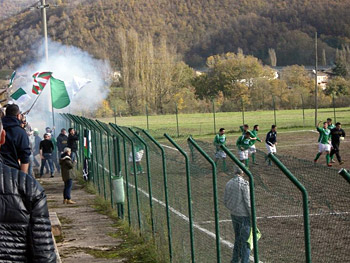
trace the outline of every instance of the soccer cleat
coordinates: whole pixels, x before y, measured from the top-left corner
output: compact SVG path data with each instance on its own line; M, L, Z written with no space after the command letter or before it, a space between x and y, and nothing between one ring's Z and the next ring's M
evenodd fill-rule
M332 163L331 165L330 163L326 166L331 167L332 167Z
M335 163L335 160L333 159L332 158L331 163Z
M54 176L52 173L50 177L53 178Z
M340 161L339 163L340 165L344 164L344 161Z
M317 160L314 160L315 165L317 162Z

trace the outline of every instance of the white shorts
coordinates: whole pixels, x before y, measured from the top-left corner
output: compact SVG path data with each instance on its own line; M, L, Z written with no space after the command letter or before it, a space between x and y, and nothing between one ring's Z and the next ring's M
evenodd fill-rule
M140 151L135 153L135 162L141 162L144 152L144 150L140 150ZM130 151L129 158L129 162L133 162L133 157L131 152Z
M276 146L274 145L275 146L271 146L267 144L265 144L268 151L268 153L276 153L277 151L276 150Z
M247 149L242 151L240 150L238 151L239 159L239 160L243 161L241 160L247 160L248 158L249 150Z
M256 153L256 149L255 145L253 145L249 147L249 154L251 154Z
M215 154L215 158L218 159L226 158L226 153L224 151L220 150L218 151L216 151Z
M330 152L331 148L331 145L329 144L325 144L319 143L319 151L320 153L325 152Z

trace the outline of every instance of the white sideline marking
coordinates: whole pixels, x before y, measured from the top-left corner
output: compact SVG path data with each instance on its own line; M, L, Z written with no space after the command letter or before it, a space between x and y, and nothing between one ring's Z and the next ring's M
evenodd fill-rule
M216 234L198 225L197 223L193 222L193 227L204 233L213 238L216 239ZM189 218L188 217L177 210L170 206L168 206L170 211L171 211L178 216L187 222L189 222ZM230 248L231 250L234 246L234 244L229 241L225 240L220 237L220 243ZM152 200L158 203L164 207L166 207L166 204L162 201L154 197L152 197ZM149 198L149 194L144 190L141 188L139 186L137 190L142 193L147 197ZM250 260L254 262L254 258L253 256L249 256ZM133 185L129 183L129 186L135 189L137 188ZM108 172L110 171L108 169L104 167L104 170ZM259 261L259 263L264 263L261 261ZM100 167L103 167L101 166L103 165L99 164Z
M179 152L179 150L173 147L167 145L161 144L160 143L161 146L169 149L174 150ZM187 154L187 153L185 150L184 152Z
M258 217L255 219L268 219L285 218L296 218L303 217L303 215L280 215L278 216L270 216ZM346 215L350 214L350 212L331 212L329 213L321 213L309 214L309 216L322 216L333 215L331 216L338 215ZM220 220L219 223L233 222L232 221L231 219L227 219L225 220ZM208 224L213 223L216 221L202 221L201 224Z

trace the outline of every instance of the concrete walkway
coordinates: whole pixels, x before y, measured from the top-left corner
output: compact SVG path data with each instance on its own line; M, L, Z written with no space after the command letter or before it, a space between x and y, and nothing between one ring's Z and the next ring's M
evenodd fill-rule
M78 203L71 205L63 205L63 189L64 185L61 176L57 175L53 178L44 178L38 179L44 188L47 195L48 203L50 212L56 212L62 224L63 241L57 243L60 256L63 263L71 263L82 262L86 263L105 262L125 262L125 260L117 259L111 259L95 258L87 252L92 251L98 252L112 250L119 246L123 241L109 236L113 233L116 233L116 229L112 227L113 221L109 218L96 212L92 206L95 195L89 194L83 190L81 186L73 182L72 199Z

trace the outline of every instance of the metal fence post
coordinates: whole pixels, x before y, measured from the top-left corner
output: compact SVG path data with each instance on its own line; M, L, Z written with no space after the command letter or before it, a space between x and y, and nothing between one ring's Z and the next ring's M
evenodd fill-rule
M305 114L304 99L302 94L301 94L302 108L303 122L303 127L305 127Z
M146 103L146 116L147 126L147 130L149 130L149 115L148 110L148 106Z
M243 126L245 123L245 119L244 104L242 96L241 98L241 104L242 116Z
M110 135L110 131L107 125L103 123L98 120L97 121L97 122L106 133L107 139L107 145L108 157L109 175L109 180L110 198L112 209L114 206L112 189L112 173L111 154Z
M152 198L153 198L152 191L151 177L150 170L150 163L149 152L149 148L147 144L143 139L141 136L140 136L130 128L128 128L131 133L140 141L145 148L146 157L147 175L148 184L149 194L149 200L151 219L152 235L154 239L155 234L154 223L153 205Z
M94 166L93 164L95 176L94 176L96 183L95 181L95 186L97 181L97 186L99 195L101 194L100 183L99 175L98 168L99 170L98 161L97 139L96 128L95 126L90 119L86 119L90 125L91 126L92 136L93 148L92 153L93 151L92 158L92 163L96 162L95 163ZM94 159L93 159L95 156L95 162Z
M253 236L254 256L254 262L257 263L259 262L258 242L257 237L257 226L256 217L255 200L254 179L253 175L252 174L241 161L236 158L226 147L222 145L221 147L223 150L239 168L244 171L244 172L249 178L250 197L251 205L252 225L253 230L252 232Z
M117 136L118 139L119 137L120 136L123 140L123 144L124 158L125 176L126 189L127 199L127 207L128 213L127 211L128 217L128 222L129 226L131 226L131 222L130 205L130 194L129 187L128 168L128 160L127 153L126 140L123 134L117 129L113 128L113 125L112 127L114 132ZM121 170L121 160L120 162L120 172ZM119 142L119 138L117 142L117 143Z
M350 184L350 175L349 171L345 170L347 169L342 168L338 173Z
M213 120L214 128L213 126L214 130L214 134L216 134L216 117L215 108L215 104L214 99L212 99L212 103L213 115Z
M169 198L168 195L167 170L166 172L166 160L164 148L145 130L142 130L143 133L160 149L162 157L162 163L164 183L164 192L165 196L166 212L167 224L168 234L169 250L169 254L170 262L172 262L173 255L172 248L172 235L170 221Z
M121 169L120 164L118 160L119 159L121 154L119 141L119 137L114 135L112 135L113 145L114 153L114 157L115 175L117 176L121 176ZM122 203L117 203L117 207L118 217L122 219L124 219L124 204Z
M130 142L131 146L132 155L133 161L133 165L135 180L135 187L136 201L137 211L138 223L140 234L142 234L141 218L140 209L139 193L137 192L139 191L138 186L137 173L136 169L135 154L135 146L133 141L125 131L118 126L112 123L110 123L110 125L113 129L117 130Z
M213 186L214 211L215 221L216 244L217 256L217 263L221 263L220 252L221 254L220 241L219 220L218 201L217 187L217 183L216 164L215 163L201 147L194 141L192 137L189 137L188 140L201 154L211 165L212 166Z
M333 109L334 115L334 123L336 123L336 112L335 99L335 95L333 91L332 96Z
M189 159L186 153L169 135L165 134L164 135L180 153L184 156L185 160L186 168L186 175L187 187L188 203L189 221L191 250L191 254L192 262L193 263L195 262L194 243L193 219L192 208L191 184L190 176Z
M310 231L309 217L308 198L308 194L306 189L305 188L297 179L280 161L274 154L269 153L268 156L277 166L287 177L300 191L302 193L303 201L303 209L304 227L305 251L306 261L307 263L311 263L312 262L311 257L311 252Z
M276 114L276 107L275 100L275 96L272 97L273 101L273 105L274 117L274 124L277 125Z
M179 137L179 129L178 114L178 109L176 101L175 103L175 111L176 117L177 131L177 137Z

